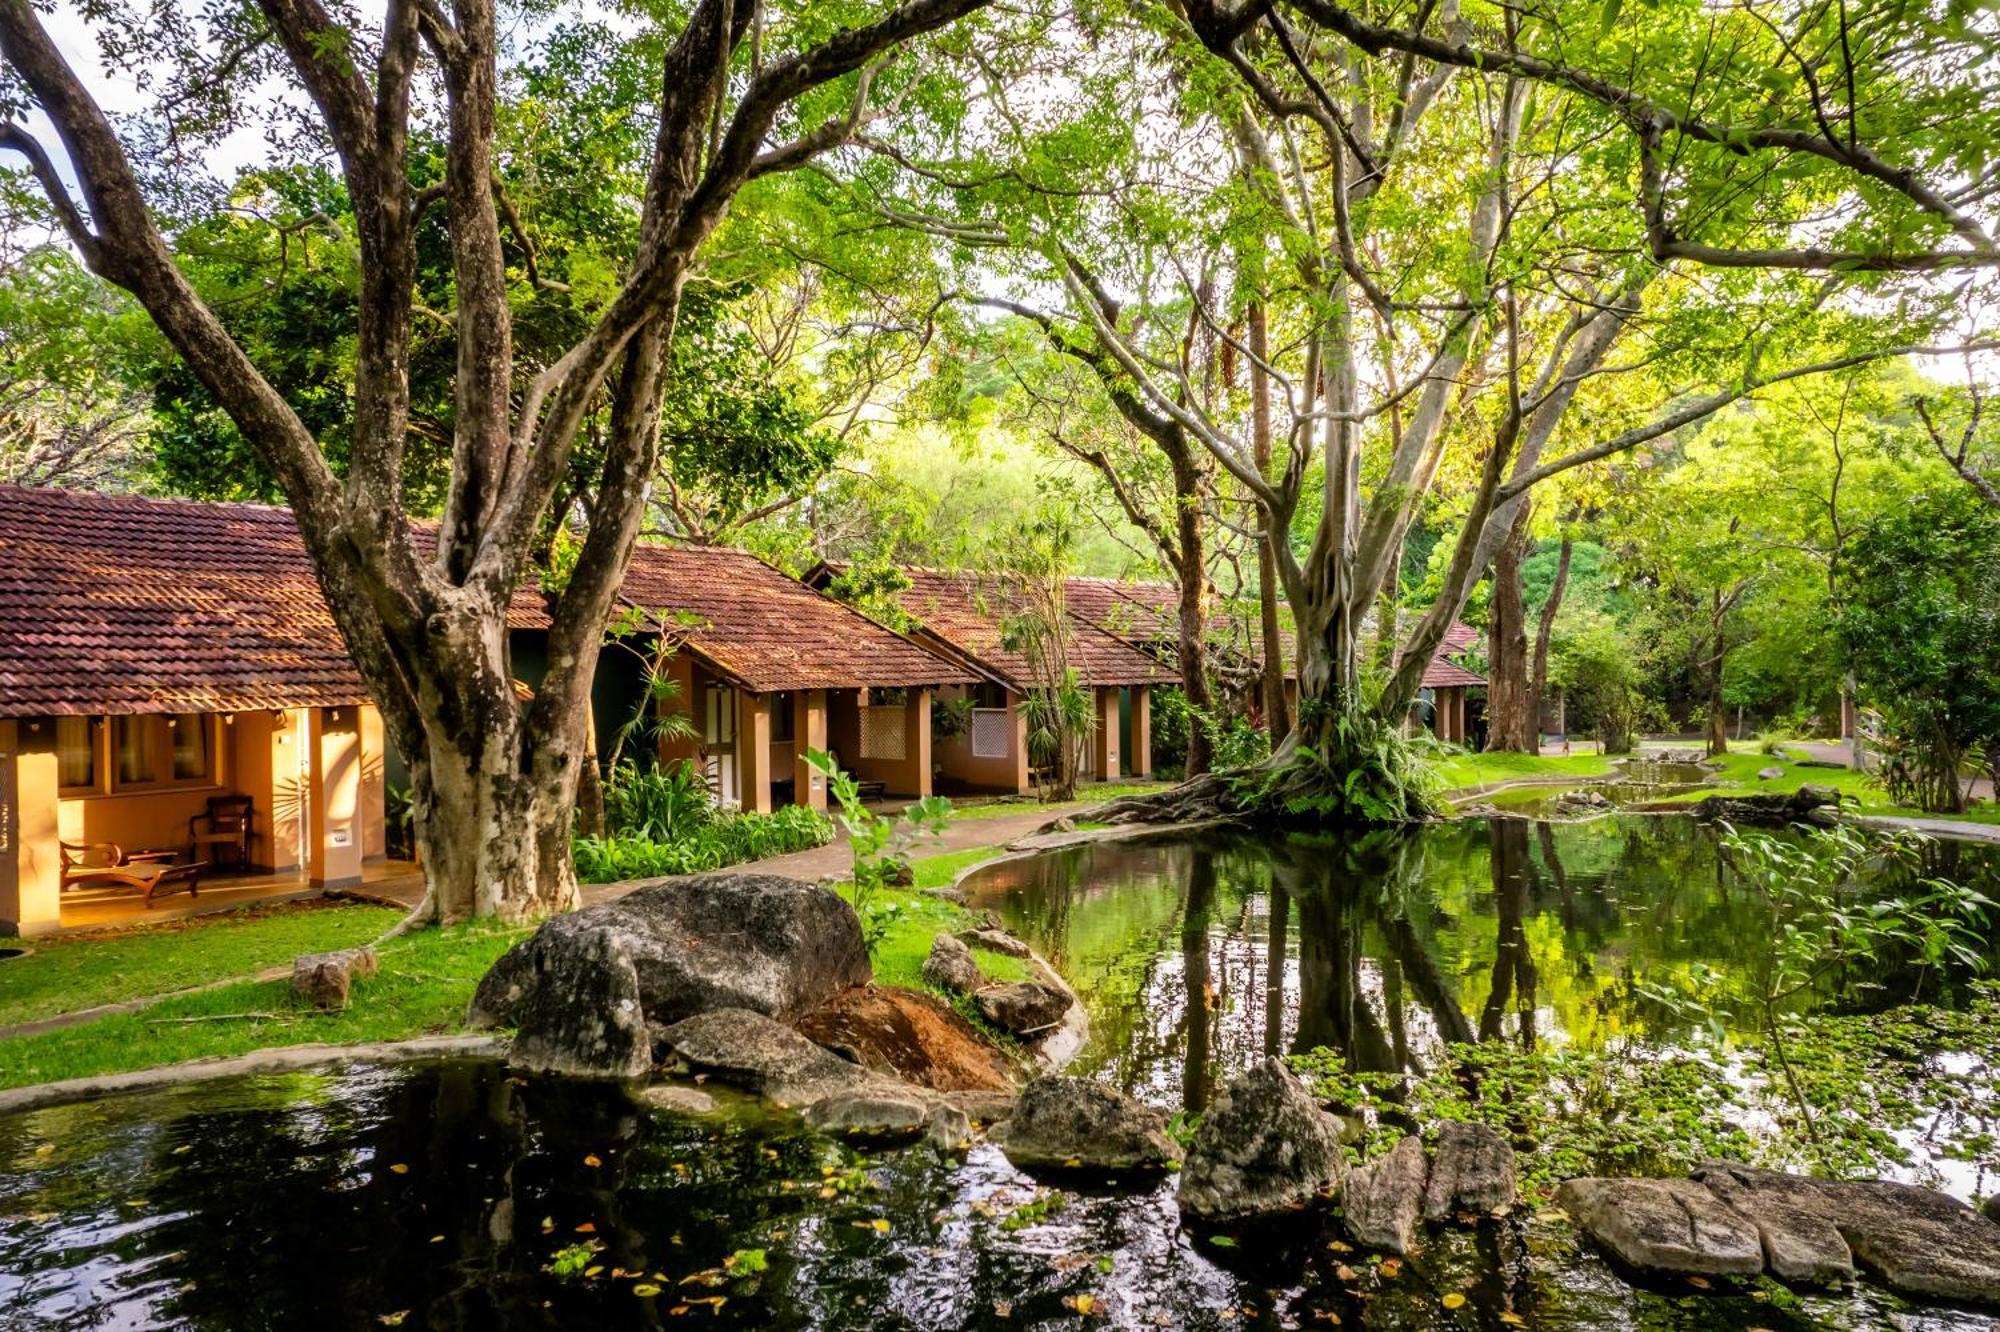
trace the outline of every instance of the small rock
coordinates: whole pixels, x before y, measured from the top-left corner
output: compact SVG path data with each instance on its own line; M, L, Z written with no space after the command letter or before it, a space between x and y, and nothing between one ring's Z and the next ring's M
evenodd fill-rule
M1076 831L1076 824L1073 818L1066 816L1061 816L1052 821L1048 826L1048 830L1057 833L1071 833Z
M294 997L312 1007L324 1010L345 1009L349 1003L352 980L377 974L378 958L372 946L355 949L304 955L295 958L290 987Z
M890 860L885 864L883 882L890 886L903 887L913 886L915 882L914 868L906 858L897 857Z
M1445 1121L1440 1127L1424 1201L1424 1218L1437 1223L1459 1211L1487 1214L1502 1213L1512 1206L1516 1197L1516 1173L1514 1148L1499 1132L1483 1124Z
M1762 780L1773 780L1781 778L1785 775L1783 767L1775 766L1768 766L1758 770L1757 777Z
M1167 1119L1157 1110L1138 1102L1103 1083L1077 1077L1047 1076L1034 1080L1022 1091L1006 1123L991 1134L1014 1165L1023 1168L1076 1166L1094 1171L1162 1170L1182 1160L1182 1149L1167 1133Z
M1988 1220L2000 1225L2000 1193L1996 1193L1984 1199L1980 1205L1980 1211Z
M992 926L962 932L959 938L973 947L1013 957L1026 958L1031 956L1032 950L1028 944L1004 929Z
M986 985L986 977L982 974L969 946L958 937L940 932L935 937L929 954L922 968L921 976L926 984L951 993L970 994Z
M804 1117L808 1125L820 1131L861 1137L900 1138L912 1136L925 1131L929 1108L920 1099L880 1092L839 1093L816 1102L806 1109Z
M1826 807L1837 809L1840 802L1839 794L1830 788L1807 785L1792 793L1756 793L1738 796L1708 796L1695 805L1696 818L1705 821L1725 821L1737 826L1768 826L1779 827L1796 822L1826 823L1832 821Z
M1200 1220L1223 1222L1289 1211L1339 1187L1347 1171L1337 1123L1320 1109L1311 1094L1279 1060L1270 1057L1231 1083L1206 1111L1188 1154L1178 1188L1180 1208Z
M1400 1256L1407 1255L1415 1246L1417 1225L1424 1200L1429 1167L1421 1140L1412 1134L1401 1139L1390 1152L1372 1164L1349 1172L1343 1187L1343 1208L1348 1230L1361 1245Z
M924 1139L942 1151L953 1152L962 1150L969 1146L972 1134L971 1120L965 1111L949 1104L940 1104L932 1106L924 1123Z
M1017 1102L1017 1095L1012 1092L995 1092L965 1091L944 1093L939 1100L965 1114L972 1122L980 1124L994 1124L1010 1118Z
M804 1107L837 1094L875 1092L893 1095L908 1093L906 1084L839 1058L790 1028L762 1014L742 1009L717 1009L684 1020L660 1032L660 1040L691 1067L766 1097L782 1107Z
M1704 1275L1755 1275L1765 1269L1760 1235L1752 1222L1692 1180L1577 1178L1561 1184L1556 1200L1579 1227L1621 1263L1639 1272Z
M685 1115L706 1115L714 1112L717 1107L716 1099L704 1090L675 1084L657 1084L643 1088L639 1094L642 1101L658 1109Z
M1025 981L985 987L973 996L975 1004L982 1016L1003 1030L1024 1036L1050 1030L1060 1023L1073 1002L1073 996L1057 988L1038 982Z

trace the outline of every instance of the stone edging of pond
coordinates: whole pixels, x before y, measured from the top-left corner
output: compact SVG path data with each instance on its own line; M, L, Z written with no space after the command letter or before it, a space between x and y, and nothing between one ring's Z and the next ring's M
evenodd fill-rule
M228 1077L288 1072L334 1063L400 1063L459 1057L504 1057L509 1044L505 1037L490 1035L453 1035L339 1045L315 1043L267 1048L232 1056L195 1060L122 1073L72 1079L0 1090L0 1114L39 1109L120 1094L160 1090Z

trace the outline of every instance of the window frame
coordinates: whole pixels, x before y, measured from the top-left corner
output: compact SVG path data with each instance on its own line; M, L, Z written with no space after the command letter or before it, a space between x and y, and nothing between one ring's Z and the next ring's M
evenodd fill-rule
M87 786L58 786L58 799L86 799L222 788L221 755L225 739L222 716L211 712L175 713L89 714L93 759L93 782ZM123 781L117 774L116 727L119 720L144 724L151 729L157 770L167 774L143 781ZM191 718L204 729L204 772L196 777L174 777L173 731L167 724L173 718Z

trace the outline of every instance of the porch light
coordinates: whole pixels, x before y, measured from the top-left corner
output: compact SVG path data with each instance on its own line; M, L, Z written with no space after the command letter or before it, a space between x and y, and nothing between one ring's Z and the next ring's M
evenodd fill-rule
M226 725L233 725L235 720L235 714L232 712L223 714L223 720Z

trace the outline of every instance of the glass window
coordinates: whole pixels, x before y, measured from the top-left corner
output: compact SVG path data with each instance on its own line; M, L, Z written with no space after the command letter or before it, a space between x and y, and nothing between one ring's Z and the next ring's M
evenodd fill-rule
M65 716L54 719L59 776L59 785L63 788L95 788L97 781L95 737L93 719L88 717Z
M114 745L117 781L121 784L144 784L156 780L156 719L148 716L121 716L114 719Z
M770 698L771 722L770 729L771 739L774 743L791 742L795 737L794 725L795 715L795 696L790 693L776 693Z
M173 776L176 781L204 781L210 776L209 759L209 726L207 717L200 714L180 714L169 719L173 764Z

